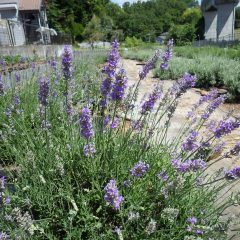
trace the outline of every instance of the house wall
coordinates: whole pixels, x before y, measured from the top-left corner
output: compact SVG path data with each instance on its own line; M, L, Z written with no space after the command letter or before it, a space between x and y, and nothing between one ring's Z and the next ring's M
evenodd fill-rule
M217 37L217 11L208 11L210 12L206 12L204 13L205 23L205 38L208 39L216 39Z
M226 38L226 40L233 40L228 38L232 38L234 34L234 14L235 4L220 4L222 5L218 5L218 9L217 28L217 32L218 38L222 40L224 38Z

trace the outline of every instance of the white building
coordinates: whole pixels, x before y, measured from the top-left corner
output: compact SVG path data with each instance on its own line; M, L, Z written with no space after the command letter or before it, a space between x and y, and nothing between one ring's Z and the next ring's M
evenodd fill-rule
M235 38L235 28L234 30L235 22L235 9L239 4L240 6L240 1L238 0L202 0L202 4L201 4L204 16L205 22L205 39L210 40L210 39L214 41L221 40L234 40Z

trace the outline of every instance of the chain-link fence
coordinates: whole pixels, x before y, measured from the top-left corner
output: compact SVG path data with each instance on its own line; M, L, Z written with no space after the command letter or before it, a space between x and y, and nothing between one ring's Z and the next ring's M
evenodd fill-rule
M72 39L70 34L60 33L56 34L55 30L44 27L41 27L37 24L32 23L15 21L9 20L0 20L0 46L19 46L31 44L37 45L42 44L48 45L51 44L70 44L72 43Z

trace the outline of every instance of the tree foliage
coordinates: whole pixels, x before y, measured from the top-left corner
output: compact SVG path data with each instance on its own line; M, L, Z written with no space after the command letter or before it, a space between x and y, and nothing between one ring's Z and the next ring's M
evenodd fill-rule
M48 0L48 15L50 26L56 29L57 31L70 33L73 37L73 39L81 40L85 38L89 38L90 35L85 33L89 30L94 15L100 19L99 28L100 33L98 33L99 39L108 40L117 35L123 36L135 37L139 39L146 40L152 39L164 32L168 31L172 25L178 25L182 23L187 24L196 24L196 20L199 16L199 9L187 10L188 8L198 4L197 0L150 0L145 2L138 1L134 3L125 2L122 8L118 5L108 0Z

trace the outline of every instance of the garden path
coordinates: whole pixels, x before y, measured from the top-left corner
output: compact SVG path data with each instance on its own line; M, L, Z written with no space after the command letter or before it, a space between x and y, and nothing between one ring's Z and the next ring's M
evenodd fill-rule
M179 130L181 126L185 121L188 111L190 111L192 104L196 103L201 96L199 89L193 89L195 88L189 90L182 96L171 123L169 130L169 136L174 137L175 133ZM133 60L123 59L122 63L127 73L129 80L129 86L135 84L138 80L138 73L142 66L139 62ZM226 113L233 110L235 115L240 117L240 104L223 104L219 109L215 111L211 118L214 119L219 120L226 116ZM160 80L153 77L153 72L150 72L147 77L147 78L142 81L139 90L138 103L147 93L151 92L154 84ZM211 166L208 171L210 174L216 172L218 169L223 168L229 169L235 166L240 166L240 157L230 158L222 160ZM240 134L239 129L229 136L225 137L224 142L225 140L226 144L223 151L225 151L233 146L237 141L240 142ZM240 215L240 207L232 207L227 210L225 214L230 215ZM169 80L160 81L163 83L163 91L165 91L172 85L173 81ZM240 182L231 189L228 194L230 194L233 192L239 191L240 187ZM240 239L240 235L239 237L233 239Z

